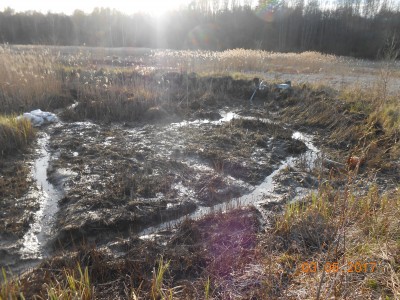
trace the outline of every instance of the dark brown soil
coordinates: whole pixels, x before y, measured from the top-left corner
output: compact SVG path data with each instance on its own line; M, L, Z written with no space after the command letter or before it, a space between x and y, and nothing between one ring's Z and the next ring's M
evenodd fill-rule
M11 236L22 237L22 236L29 226L29 214L25 213L37 208L32 198L23 199L23 197L28 191L30 184L32 183L29 177L29 166L27 166L22 155L18 155L7 159L0 160L0 204L2 208L0 216L0 234L6 236Z
M65 247L75 243L77 238L89 237L90 241L105 242L112 231L123 236L130 232L138 232L144 227L184 215L195 210L199 203L208 206L240 196L247 192L250 186L262 182L285 157L304 152L306 148L303 143L292 139L290 129L256 120L235 120L225 123L206 123L202 124L190 123L147 125L129 127L118 125L98 125L91 123L63 123L53 129L51 142L52 148L59 158L53 162L52 181L60 184L67 193L61 201L58 222L57 246ZM63 170L67 175L63 176L58 170Z

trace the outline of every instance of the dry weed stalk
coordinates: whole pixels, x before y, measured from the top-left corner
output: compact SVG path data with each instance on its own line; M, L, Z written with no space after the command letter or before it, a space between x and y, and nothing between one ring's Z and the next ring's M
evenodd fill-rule
M47 109L52 96L61 95L61 81L58 76L57 71L56 59L46 48L32 49L28 51L20 51L14 50L7 46L0 47L0 105L2 113L13 113L26 111L29 109L38 108Z

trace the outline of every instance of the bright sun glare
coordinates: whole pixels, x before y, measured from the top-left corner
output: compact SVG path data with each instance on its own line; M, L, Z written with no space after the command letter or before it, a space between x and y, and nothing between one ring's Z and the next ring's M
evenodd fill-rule
M64 13L70 15L77 9L84 11L86 13L91 13L95 7L106 7L120 11L126 14L132 14L136 12L144 12L156 15L160 15L170 10L178 9L180 6L187 5L192 1L188 0L135 0L110 0L106 1L90 0L80 0L58 1L48 1L40 0L36 1L28 0L2 0L0 6L0 10L4 10L5 8L9 7L18 12L27 11L38 11L44 13L50 12L55 13Z

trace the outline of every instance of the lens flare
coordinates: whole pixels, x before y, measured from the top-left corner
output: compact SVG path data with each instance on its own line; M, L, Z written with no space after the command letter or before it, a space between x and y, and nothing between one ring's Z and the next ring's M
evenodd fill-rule
M189 32L185 42L185 47L189 49L203 49L214 50L216 51L225 49L226 43L224 42L225 36L221 28L216 24L211 23L209 24L201 25L197 26Z
M256 15L260 18L267 22L271 22L275 20L280 13L283 7L282 1L278 0L267 0L262 3L258 4L260 5L256 8Z

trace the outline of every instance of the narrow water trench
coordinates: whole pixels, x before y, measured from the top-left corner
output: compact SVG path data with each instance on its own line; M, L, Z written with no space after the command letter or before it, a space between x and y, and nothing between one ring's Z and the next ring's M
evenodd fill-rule
M320 151L312 142L312 136L297 131L293 133L292 138L304 142L308 149L302 157L296 157L290 156L283 160L280 164L261 184L257 186L249 193L238 198L234 198L230 201L211 206L210 207L200 206L191 214L150 227L143 229L139 234L140 237L145 239L151 237L158 232L172 228L179 224L186 219L199 219L204 216L214 212L224 212L232 208L237 208L252 205L257 206L257 202L261 201L268 202L264 199L274 199L274 177L280 173L283 169L294 166L300 159L305 160L306 164L311 168L315 166L316 161L319 155ZM211 123L220 124L224 122L228 122L235 118L236 119L258 119L253 117L243 117L233 112L223 112L221 112L221 120L209 122ZM201 124L207 121L199 120L189 122L184 121L184 122L173 124L176 126L183 126L191 124ZM259 119L260 121L268 123L273 122L268 119Z
M21 260L38 260L42 259L48 255L47 243L52 237L52 228L56 214L58 210L58 202L61 198L62 194L53 184L48 181L47 171L48 169L51 156L48 147L50 136L46 133L42 133L38 140L38 157L34 162L31 174L36 184L37 190L32 192L39 201L39 210L35 212L32 223L28 232L24 235L21 249L20 250Z

